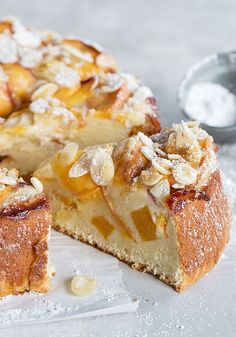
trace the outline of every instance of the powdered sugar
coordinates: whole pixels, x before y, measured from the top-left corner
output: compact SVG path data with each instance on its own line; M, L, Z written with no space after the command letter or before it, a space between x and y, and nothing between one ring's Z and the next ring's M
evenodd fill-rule
M219 84L211 83L200 83L192 86L189 91L187 97L185 105L185 110L190 117L208 125L220 127L232 125L236 122L236 97L231 93L224 87Z
M0 62L5 63L14 63L18 61L17 49L17 45L15 41L12 39L11 35L7 32L0 34L0 47L1 45L0 52Z

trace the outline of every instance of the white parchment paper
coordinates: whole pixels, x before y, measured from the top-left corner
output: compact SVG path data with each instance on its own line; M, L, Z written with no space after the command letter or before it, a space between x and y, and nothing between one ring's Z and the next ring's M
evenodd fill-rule
M50 244L50 257L56 267L57 273L53 280L53 290L46 295L30 293L16 296L8 296L0 301L0 327L19 325L79 318L110 314L136 311L139 302L132 302L122 282L122 273L119 267L119 263L117 259L96 249L57 232L52 229ZM89 275L97 279L98 283L97 291L93 295L83 298L79 298L72 293L70 289L70 281L75 274Z

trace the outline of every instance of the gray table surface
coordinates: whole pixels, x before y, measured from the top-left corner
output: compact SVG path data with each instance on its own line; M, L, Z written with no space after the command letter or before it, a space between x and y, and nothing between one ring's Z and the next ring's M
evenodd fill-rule
M176 88L186 69L201 58L218 51L235 49L236 41L236 2L232 0L201 0L195 1L181 0L54 0L0 0L0 16L13 15L19 16L25 24L32 25L38 28L49 28L66 34L82 36L96 41L119 60L122 70L135 74L150 86L158 100L163 124L168 125L181 119L176 99ZM179 336L236 336L236 310L234 302L236 295L236 268L228 261L236 258L235 250L232 245L227 249L227 257L206 277L187 291L180 295L150 276L138 273L121 264L124 275L124 281L133 298L140 298L141 302L138 314L128 314L36 326L14 330L3 331L3 336L64 337L94 337L116 337Z

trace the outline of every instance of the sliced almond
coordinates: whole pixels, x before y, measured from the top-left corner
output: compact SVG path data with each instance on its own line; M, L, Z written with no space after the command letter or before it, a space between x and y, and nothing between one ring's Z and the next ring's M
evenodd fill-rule
M153 167L158 170L161 174L171 174L172 168L173 165L171 161L167 159L159 157L157 157L153 159L152 162Z
M140 175L140 180L141 178L142 183L148 186L152 186L158 183L163 177L154 167L150 167L149 169L145 170L142 171Z
M177 163L174 167L172 172L173 174L173 176L176 182L183 185L188 185L192 184L196 182L198 172L187 163Z
M100 75L99 79L99 83L100 89L102 93L111 93L116 91L119 89L120 89L124 82L123 78L119 75L114 73L108 73Z
M146 146L153 147L154 144L151 138L147 137L146 135L141 132L138 132L138 136L143 144Z
M96 184L100 186L105 186L107 185L113 180L115 171L114 166L113 160L111 156L106 149L102 148L98 148L94 155L92 159L92 162L90 168L91 177Z
M154 151L153 147L147 146L143 146L141 149L142 154L150 161L151 161L155 158L157 157L155 150Z
M170 194L170 187L169 183L167 179L163 180L162 180L159 182L154 186L150 189L150 193L158 200L162 200L162 199Z
M34 177L30 177L32 178L30 180L33 186L37 191L38 193L42 193L43 191L43 185L38 178Z
M89 150L91 151L87 151L83 152L78 161L76 161L69 171L69 177L73 178L77 178L86 174L90 171L90 168L92 160L94 154L94 150Z
M101 67L108 68L115 70L117 70L118 67L116 62L114 58L110 55L105 53L100 53L96 58L96 64Z
M59 161L62 166L67 166L74 162L75 159L77 154L78 150L79 147L77 143L68 143L60 153L59 157Z
M18 179L18 171L15 169L8 170L7 168L0 168L0 184L8 185L13 186L17 185Z
M51 97L56 93L59 88L59 86L57 84L53 83L47 83L41 86L36 90L34 92L31 97L32 102L33 101L39 98L46 98Z
M93 63L93 58L89 53L85 53L81 52L78 48L76 48L71 45L65 43L61 45L63 46L62 47L65 52L71 54L71 55L80 59L84 61L89 63Z
M79 297L85 297L90 295L96 291L98 284L97 280L93 278L86 276L81 275L78 275L74 276L71 282L71 289L74 294Z
M178 154L168 154L168 159L171 160L183 160L182 156Z

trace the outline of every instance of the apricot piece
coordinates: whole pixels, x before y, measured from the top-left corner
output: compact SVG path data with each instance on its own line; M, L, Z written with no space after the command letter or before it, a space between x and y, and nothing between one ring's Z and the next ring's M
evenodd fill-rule
M84 63L81 67L77 69L77 71L81 79L81 81L85 81L94 76L102 71L102 69L96 65L92 63L84 62Z
M162 233L160 234L164 234L164 238L168 238L167 231L166 232L167 221L165 215L161 213L157 218L155 222L157 227L157 231L160 232Z
M90 174L88 173L82 176L75 178L70 178L68 174L70 169L73 164L73 163L67 166L64 166L60 165L59 161L55 160L53 164L53 168L54 170L57 174L60 180L65 187L67 189L72 193L80 198L80 200L88 200L92 198L98 198L102 197L102 195L99 187L95 184L91 178ZM78 160L80 156L82 152L83 151L80 151L77 158Z
M34 84L36 80L35 78L29 70L17 64L5 64L1 66L8 77L9 78L8 83L14 97L22 102L23 102L27 101L30 97L31 92Z
M147 206L146 206L131 212L131 216L135 226L137 229L143 241L150 241L155 240L157 239L156 234L156 225L153 221L149 210Z
M98 217L93 217L91 221L93 225L94 225L104 238L106 241L114 229L112 225L102 216L96 216Z
M68 109L75 108L79 108L83 103L84 105L87 99L91 94L92 93L91 89L93 81L92 79L91 81L87 81L87 82L82 84L81 87L67 88L61 88L56 92L57 93L53 96L58 99L65 104Z
M10 22L0 22L0 33L1 33L8 30L10 31L12 26Z

